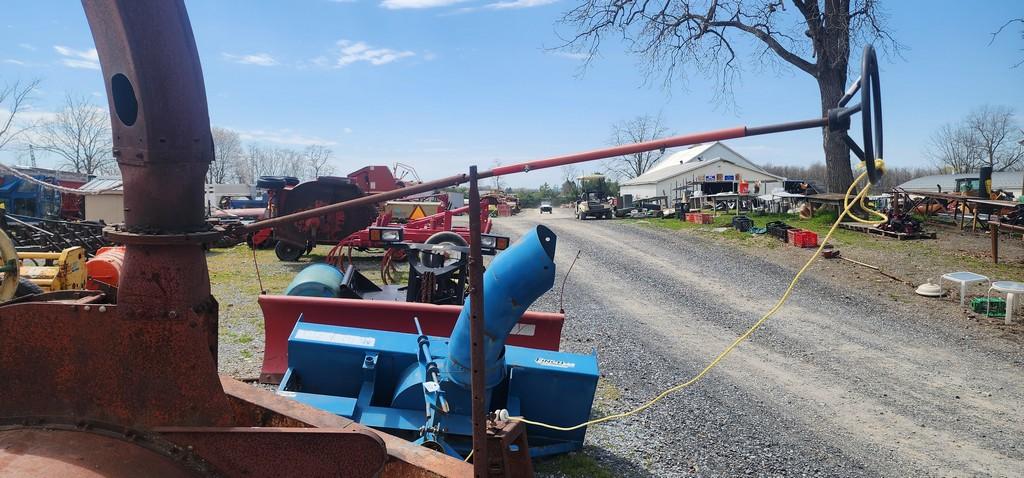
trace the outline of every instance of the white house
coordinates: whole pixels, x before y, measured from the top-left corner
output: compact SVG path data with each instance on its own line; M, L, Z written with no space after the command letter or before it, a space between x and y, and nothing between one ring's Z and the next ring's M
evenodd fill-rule
M630 194L635 199L663 196L671 198L681 197L680 191L687 189L691 191L702 191L706 194L736 190L736 185L742 181L751 184L752 194L755 185L762 191L769 191L774 187L780 187L784 178L770 173L761 168L721 142L714 142L694 146L667 156L642 175L623 182L620 189L620 195Z

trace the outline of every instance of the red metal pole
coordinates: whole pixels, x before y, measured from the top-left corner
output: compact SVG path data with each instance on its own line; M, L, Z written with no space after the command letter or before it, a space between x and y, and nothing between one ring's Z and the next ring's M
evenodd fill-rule
M484 337L484 312L483 263L481 247L481 233L480 200L478 186L477 166L471 166L469 174L470 256L469 263L470 285L470 309L471 359L472 437L474 474L476 478L485 478L487 474L488 459L487 454L485 386Z
M755 127L747 127L743 126L706 132L684 135L560 156L503 166L478 173L478 179L549 168L642 152L756 135L821 127L827 126L828 118L816 118L808 120ZM468 175L462 174L403 188L363 197L348 201L312 209L249 224L243 230L254 231L286 223L324 215L336 211L351 207L378 203L468 182Z

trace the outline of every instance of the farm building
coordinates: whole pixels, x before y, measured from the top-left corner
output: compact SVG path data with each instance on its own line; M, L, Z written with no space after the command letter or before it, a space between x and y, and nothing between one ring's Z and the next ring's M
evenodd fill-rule
M103 191L98 194L85 195L85 219L89 221L102 221L108 224L124 223L124 207L123 188L121 178L113 177L97 177L80 187L81 190L90 192Z
M636 199L664 196L673 198L680 197L682 191L687 190L693 193L713 194L723 192L737 191L741 182L750 183L751 192L770 190L774 187L780 187L784 178L770 173L761 168L721 142L714 142L694 146L667 156L642 175L623 182L621 186L620 195L631 195Z
M913 179L902 184L898 187L907 190L917 190L933 192L956 192L957 179L978 178L978 173L963 173L957 174L932 175ZM1016 198L1022 194L1022 183L1024 183L1024 171L999 171L992 173L992 190L1001 190L1012 193Z

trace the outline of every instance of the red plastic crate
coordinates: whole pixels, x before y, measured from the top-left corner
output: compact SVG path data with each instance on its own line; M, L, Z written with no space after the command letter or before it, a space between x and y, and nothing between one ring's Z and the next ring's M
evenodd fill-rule
M710 224L714 222L714 217L710 214L697 213L694 217L694 222L698 224Z
M788 242L795 247L808 248L818 246L818 237L815 232L794 228L787 231L788 238Z
M698 217L702 214L700 213L687 213L685 214L686 222L697 223L698 223Z

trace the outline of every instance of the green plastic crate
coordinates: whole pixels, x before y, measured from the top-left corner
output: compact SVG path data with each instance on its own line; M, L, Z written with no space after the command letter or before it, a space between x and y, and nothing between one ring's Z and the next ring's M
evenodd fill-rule
M985 313L988 317L999 318L1005 317L1006 309L1006 304L1004 299L1000 298L976 297L971 300L971 307L974 312L979 313Z

